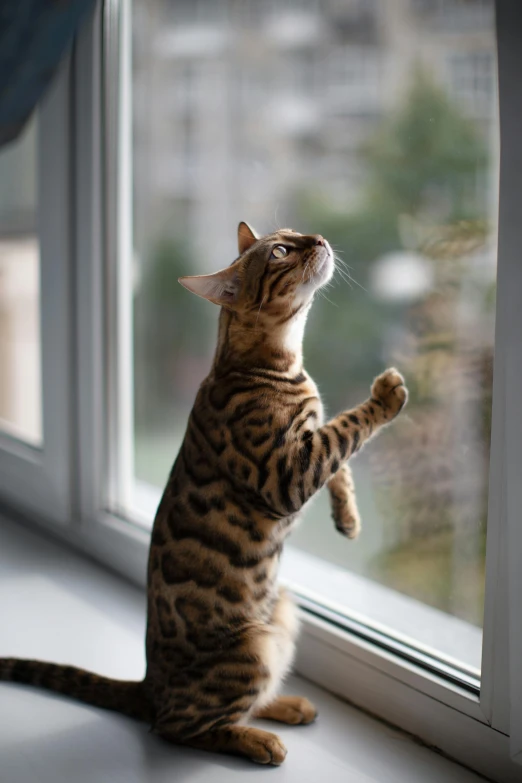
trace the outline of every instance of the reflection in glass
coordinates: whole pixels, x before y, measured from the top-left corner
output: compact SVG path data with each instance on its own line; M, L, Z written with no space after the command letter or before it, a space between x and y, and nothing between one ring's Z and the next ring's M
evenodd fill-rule
M40 361L39 246L37 235L37 193L36 121L32 121L23 136L0 151L0 431L35 445L42 442Z
M243 218L264 233L279 225L326 235L340 257L337 285L316 300L310 316L305 343L306 368L317 381L330 414L366 398L372 377L393 363L406 375L412 397L406 414L353 462L364 529L355 545L340 538L330 521L326 495L316 498L291 542L299 549L478 627L482 622L496 272L495 223L498 155L493 2L377 2L352 3L280 2L162 3L134 3L133 77L134 103L134 238L138 277L135 300L135 469L137 480L162 486L175 456L198 385L208 370L215 339L216 311L207 303L186 295L176 280L182 274L213 271L235 258L235 226ZM350 595L338 595L338 603L350 603Z

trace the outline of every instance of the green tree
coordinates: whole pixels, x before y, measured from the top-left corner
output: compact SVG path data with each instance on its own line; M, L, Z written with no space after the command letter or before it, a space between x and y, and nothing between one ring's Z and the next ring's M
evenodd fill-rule
M298 202L303 223L326 235L351 268L351 274L363 288L355 287L348 295L343 285L327 293L337 307L320 300L313 307L305 349L308 370L317 377L332 412L346 406L346 389L355 390L354 397L365 396L371 377L383 368L383 345L400 323L402 354L396 357L412 392L407 416L382 435L368 456L386 529L383 552L371 565L372 576L395 589L474 622L480 622L483 585L483 548L486 512L492 348L481 334L458 332L458 314L463 276L475 286L472 294L481 305L485 326L492 317L490 287L475 281L465 258L488 238L486 189L478 189L488 167L487 153L478 129L420 69L416 72L402 106L384 121L360 151L368 176L357 209L351 211L304 193ZM373 297L371 289L372 265L387 253L416 250L431 262L434 279L432 290L415 301L393 306ZM469 428L459 427L455 411L466 412L474 420Z
M403 213L414 215L426 214L437 220L444 222L475 218L482 214L485 204L478 199L475 187L477 172L487 164L485 148L472 122L462 115L443 90L419 69L415 75L404 107L384 124L363 150L369 172L367 200L396 215Z
M401 227L405 216L433 228L459 221L483 219L486 206L484 196L478 191L477 184L487 165L485 146L474 124L464 116L443 91L420 69L416 69L403 103L396 112L385 118L360 153L367 172L366 183L355 211L319 198L309 191L299 194L296 201L297 223L310 226L327 237L348 267L355 282L348 297L344 285L335 287L326 293L331 302L319 300L313 308L305 345L307 363L311 371L325 383L325 396L330 408L336 409L346 404L345 388L353 388L355 396L365 389L372 374L380 370L383 336L401 316L402 306L377 301L370 290L372 266L376 260L391 252L410 248ZM332 351L324 352L324 339L329 341Z
M189 243L183 240L164 237L156 243L149 258L142 264L143 274L135 296L134 307L135 416L137 429L163 427L167 416L175 409L176 404L183 403L183 381L188 364L193 368L199 360L204 368L209 361L204 352L214 326L212 309L202 300L188 294L178 281L179 277L194 273L193 255ZM186 394L194 394L191 387Z

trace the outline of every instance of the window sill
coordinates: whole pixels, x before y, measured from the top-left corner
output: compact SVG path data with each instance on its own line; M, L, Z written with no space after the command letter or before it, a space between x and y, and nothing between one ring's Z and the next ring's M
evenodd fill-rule
M145 616L145 593L68 549L5 519L0 519L0 654L67 661L111 676L137 678L143 674L144 662L143 643ZM6 783L20 783L35 779L57 783L74 778L77 783L113 778L131 783L162 781L172 778L202 780L212 771L214 781L245 780L259 771L257 767L245 761L168 745L149 734L141 724L34 689L2 684L2 715L7 716L0 738L0 752ZM272 724L290 750L284 765L271 773L279 779L313 781L326 777L333 783L337 781L432 781L477 782L482 778L411 740L408 736L373 719L308 682L292 676L285 689L308 696L319 706L320 720L308 727L282 727Z

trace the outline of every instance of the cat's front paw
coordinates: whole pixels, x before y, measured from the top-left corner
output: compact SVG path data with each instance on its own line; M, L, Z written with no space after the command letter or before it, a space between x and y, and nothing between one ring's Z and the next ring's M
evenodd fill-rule
M403 376L394 368L389 368L374 380L371 390L372 398L382 405L384 412L391 415L392 418L397 416L406 403L408 398L408 393Z
M358 537L361 527L361 521L357 509L350 508L346 501L342 504L337 505L332 501L332 517L334 521L336 529L343 535L350 539L354 539Z

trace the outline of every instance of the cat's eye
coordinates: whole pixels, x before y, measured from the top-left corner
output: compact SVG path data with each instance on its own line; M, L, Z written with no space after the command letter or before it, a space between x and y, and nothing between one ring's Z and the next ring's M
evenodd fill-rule
M287 248L281 245L273 248L271 255L271 259L272 258L280 259L286 257L288 254Z

